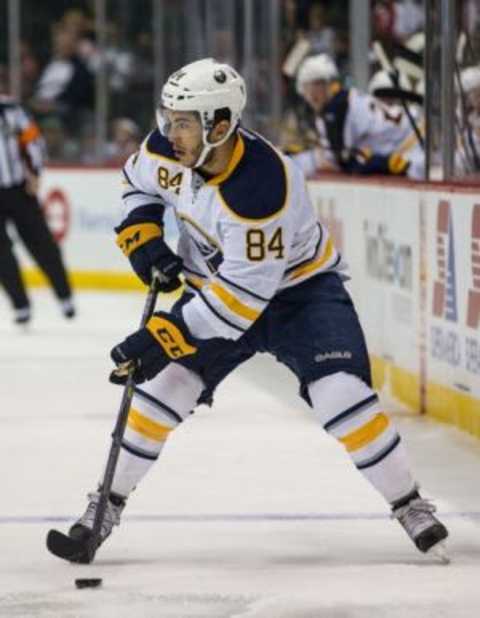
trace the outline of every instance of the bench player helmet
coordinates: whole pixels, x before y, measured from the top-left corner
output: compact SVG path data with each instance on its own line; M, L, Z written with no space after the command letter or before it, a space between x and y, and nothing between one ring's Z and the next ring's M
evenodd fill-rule
M461 84L464 91L468 93L480 87L480 67L476 66L472 66L465 69L461 72Z
M212 58L206 58L186 65L171 75L167 80L162 89L160 106L157 110L157 123L162 134L166 135L168 131L168 124L163 114L164 110L198 112L202 127L203 149L194 167L202 166L211 149L224 144L236 129L240 121L242 112L246 104L246 88L244 80L231 66L218 62ZM230 120L230 127L225 135L221 140L214 143L209 141L209 135L216 122L216 112L225 109L229 110Z
M368 84L367 91L374 96L390 96L388 95L382 94L382 91L390 89L396 88L395 83L387 70L379 70L373 75ZM408 79L404 73L399 73L398 78L398 84L401 90L411 91L411 86Z
M327 54L320 54L306 58L298 70L296 82L296 90L302 97L304 94L304 88L307 83L318 81L324 81L328 82L338 80L340 79L338 69L333 59Z

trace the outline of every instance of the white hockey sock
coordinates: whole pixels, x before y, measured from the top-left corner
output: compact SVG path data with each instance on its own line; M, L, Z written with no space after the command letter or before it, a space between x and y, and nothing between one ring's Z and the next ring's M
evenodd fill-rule
M375 392L356 376L344 372L340 372L321 379L309 385L309 393L315 414L327 432L343 444L355 465L369 482L391 503L403 497L415 489L415 483L411 475L406 453L400 438L392 421L383 410Z
M136 387L131 407L112 486L112 492L126 497L137 485L158 458L171 431L191 413L203 389L203 382L196 374L175 363L171 363L158 375L152 380Z

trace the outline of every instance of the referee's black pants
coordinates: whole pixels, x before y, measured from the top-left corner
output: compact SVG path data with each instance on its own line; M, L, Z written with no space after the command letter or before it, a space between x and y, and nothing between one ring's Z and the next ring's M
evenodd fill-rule
M58 299L63 300L71 297L71 289L58 247L48 227L36 197L29 195L23 185L15 188L0 188L0 283L5 289L15 309L26 308L30 305L20 271L18 262L12 250L12 242L6 230L7 223L13 223L25 246L46 276L50 282Z

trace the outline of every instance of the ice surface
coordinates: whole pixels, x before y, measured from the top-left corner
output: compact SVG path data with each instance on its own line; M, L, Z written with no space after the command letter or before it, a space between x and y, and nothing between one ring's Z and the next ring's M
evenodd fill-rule
M225 381L218 391L214 408L201 407L171 438L160 461L131 498L123 522L97 556L94 565L70 565L52 557L45 549L45 533L52 526L65 530L69 522L85 508L85 493L94 487L104 462L122 390L107 383L110 347L137 327L143 304L142 294L83 294L78 297L79 317L73 322L64 321L48 291L37 291L34 296L36 317L28 333L13 327L5 299L0 296L0 471L0 618L75 618L476 618L480 613L480 443L456 430L424 419L395 414L425 494L434 497L451 532L450 551L453 563L446 567L418 553L395 521L389 520L387 507L350 464L341 449L319 429L305 404L297 396L297 386L286 370L267 357L258 357ZM78 577L103 577L102 589L76 590L73 580Z

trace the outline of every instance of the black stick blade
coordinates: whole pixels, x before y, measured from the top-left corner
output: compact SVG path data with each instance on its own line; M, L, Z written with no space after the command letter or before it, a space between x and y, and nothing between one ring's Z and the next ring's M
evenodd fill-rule
M87 543L74 539L52 528L48 533L46 542L48 550L54 555L60 558L71 562L82 563L91 563L95 555L90 555L89 546Z

